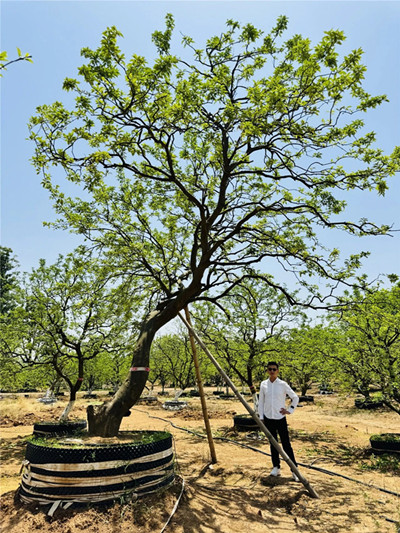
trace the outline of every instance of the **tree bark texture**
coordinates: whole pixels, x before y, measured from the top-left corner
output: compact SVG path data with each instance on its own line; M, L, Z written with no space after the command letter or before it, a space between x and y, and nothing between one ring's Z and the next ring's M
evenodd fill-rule
M124 415L139 399L145 386L148 376L148 371L143 370L131 371L110 402L105 403L99 406L89 405L87 409L88 425L89 434L104 437L112 437L117 435ZM153 311L147 317L142 326L133 354L131 368L149 368L150 351L152 342L157 331L177 315L179 311L185 307L196 289L191 285L160 310Z

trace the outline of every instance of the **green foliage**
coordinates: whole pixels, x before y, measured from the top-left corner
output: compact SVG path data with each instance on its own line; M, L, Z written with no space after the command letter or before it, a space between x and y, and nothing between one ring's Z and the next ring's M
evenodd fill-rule
M27 61L32 63L32 56L28 53L23 54L19 48L17 46L17 50L18 58L10 60L9 61L8 55L6 51L1 51L0 54L0 77L2 77L2 71L7 69L8 66L19 61Z
M150 344L157 331L189 304L205 300L216 304L251 278L284 294L290 304L299 303L299 296L270 275L269 266L273 261L295 276L305 307L326 308L335 304L335 288L341 284L353 284L365 252L341 259L338 250L327 251L320 240L324 228L340 230L355 236L388 234L389 226L378 226L365 218L352 222L346 216L338 217L347 207L342 194L350 190L375 190L384 195L388 179L400 169L400 148L387 155L375 145L375 133L366 131L361 115L387 100L385 95L370 95L363 87L365 72L360 48L345 55L339 50L345 36L339 30L329 30L315 46L298 34L284 41L287 17L280 17L270 32L229 20L224 31L198 48L192 38L184 36L182 57L172 51L173 18L167 14L165 30L152 33L158 54L152 63L135 53L127 58L118 45L121 35L115 27L107 28L97 49L83 48L84 63L78 70L78 78L66 78L63 88L75 96L75 104L70 110L60 102L40 106L30 122L30 137L36 145L33 163L51 197L59 219L54 225L81 234L94 248L103 250L114 274L129 277L131 290L139 292L148 300L148 313L133 351L133 366L149 366ZM57 180L56 166L85 193L68 198ZM124 389L126 404L140 396L140 390L131 395L131 387L144 387L144 379L131 380ZM117 411L122 402L103 409L101 426L106 424L106 409ZM357 283L366 285L361 276Z
M377 434L371 435L370 439L372 440L386 442L400 442L400 434L390 433L386 433L384 434Z
M288 20L281 16L270 33L229 20L225 33L209 38L204 49L196 48L191 37L184 37L183 44L193 52L193 61L173 56L170 50L174 19L167 14L165 30L152 33L159 55L152 65L136 54L127 60L116 42L121 35L115 27L106 29L99 48L81 50L86 62L79 70L80 79L66 78L63 88L76 94L75 109L69 110L60 102L40 107L30 123L31 137L36 143L34 163L52 197L56 211L62 216L57 225L71 229L107 249L119 268L134 272L142 289L162 293L166 299L174 295L178 277L189 270L192 290L198 295L212 288L227 291L238 282L239 272L255 275L255 266L263 258L275 258L300 277L300 283L314 295L308 303L316 306L322 295L307 279L312 275L345 282L359 266L361 256L354 255L342 264L338 253L325 257L315 230L319 227L337 228L358 235L387 233L388 229L363 220L358 223L339 222L332 216L344 212L345 202L335 197L335 190L366 189L385 193L386 181L399 167L399 150L388 157L374 147L374 133L362 133L364 122L356 115L385 101L385 96L371 96L361 87L365 72L360 49L341 57L339 48L345 38L342 32L330 29L315 47L299 34L281 42ZM51 177L51 166L62 166L68 179L85 189L89 197L72 199L64 195ZM263 283L273 284L272 277L260 272ZM197 280L207 271L206 281L200 289Z
M335 359L343 363L343 371L348 375L351 385L368 398L371 387L380 393L380 397L386 406L400 414L400 284L396 283L389 289L383 289L378 286L372 291L365 293L356 292L350 297L347 309L340 317L343 336L343 342L336 347Z
M291 384L299 389L304 396L314 383L318 382L325 385L334 386L335 373L334 375L335 365L331 359L325 357L325 353L329 351L331 346L334 346L337 341L337 337L335 331L320 324L313 326L304 322L301 327L289 329L280 344L279 349L281 353L280 358L282 365L282 374Z
M372 455L369 461L363 461L360 466L361 470L376 471L383 473L389 473L395 475L400 475L400 458L396 456L388 454L377 455Z
M94 360L99 357L104 362L108 357L112 360L115 354L123 354L125 359L136 330L131 308L122 297L121 288L109 281L110 275L107 270L81 248L64 258L60 256L55 264L47 266L44 260L40 260L40 265L27 277L19 295L20 305L9 314L10 319L0 335L0 349L10 365L20 369L42 367L42 374L50 378L49 369L53 369L57 375L67 383L72 398L80 388L85 375L92 370L100 373L101 367L94 368ZM103 371L102 379L108 377Z
M18 265L17 260L12 255L12 249L0 246L0 315L6 315L16 306L17 291L19 283L19 279L18 272L15 270Z

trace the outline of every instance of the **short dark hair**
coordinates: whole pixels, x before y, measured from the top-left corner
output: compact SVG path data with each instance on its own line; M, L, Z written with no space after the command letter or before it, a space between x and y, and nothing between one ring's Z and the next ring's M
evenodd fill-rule
M267 364L267 368L274 365L275 366L279 369L279 364L274 361L269 362Z

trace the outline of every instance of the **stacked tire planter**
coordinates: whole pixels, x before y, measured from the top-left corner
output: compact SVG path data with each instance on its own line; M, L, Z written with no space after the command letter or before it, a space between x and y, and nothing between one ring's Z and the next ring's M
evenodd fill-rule
M370 436L370 442L372 450L375 454L383 454L387 453L392 454L400 454L400 434L396 433L385 433L387 434L375 435Z
M178 411L179 411L187 407L187 402L176 400L166 400L162 405L163 408L167 410Z
M34 424L33 435L38 436L61 436L72 435L77 432L82 431L86 428L87 424L86 420L74 420L76 421L52 422L51 421L45 422L38 422Z
M158 490L171 484L174 480L174 457L171 434L166 432L137 431L135 432L120 432L119 436L129 440L103 444L84 443L84 439L46 439L34 439L27 444L26 457L19 493L21 500L26 503L51 504L49 515L59 506L66 508L72 504L79 504L105 502L132 495L141 496Z
M299 396L299 402L304 403L304 402L308 402L310 403L314 402L314 396L310 395L303 395Z
M364 398L360 399L358 398L356 399L355 400L355 407L359 409L375 409L383 407L383 402L374 399L368 398Z
M237 415L233 417L234 423L234 428L238 431L245 431L249 432L258 431L259 427L252 417L249 415Z
M152 404L156 404L157 402L158 401L156 396L146 396L138 399L137 403L142 404L150 405Z

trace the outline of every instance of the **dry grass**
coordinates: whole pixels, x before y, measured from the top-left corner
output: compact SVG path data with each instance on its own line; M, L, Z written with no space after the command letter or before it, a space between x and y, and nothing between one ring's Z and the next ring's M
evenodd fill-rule
M8 419L12 421L21 421L27 417L35 417L39 420L58 418L68 403L67 397L64 397L53 404L43 404L37 400L44 394L36 394L35 396L31 395L27 398L23 396L3 398L0 402L0 418L4 419ZM89 401L80 399L76 403L70 414L71 418L86 417L85 412Z
M20 396L16 398L6 398L1 401L0 406L0 415L3 417L8 417L14 420L20 417L30 413L34 412L39 415L48 411L49 406L44 405L35 398L26 398Z

